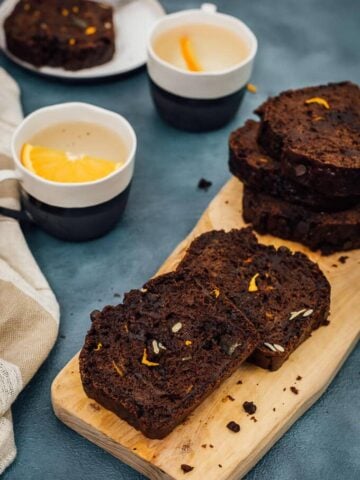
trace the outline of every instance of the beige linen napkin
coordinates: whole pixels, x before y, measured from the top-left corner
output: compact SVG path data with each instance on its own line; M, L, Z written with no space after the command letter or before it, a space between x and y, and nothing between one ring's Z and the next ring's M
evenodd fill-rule
M16 453L10 407L19 393L33 376L47 356L57 337L59 318L59 308L55 297L29 250L17 221L0 215L0 475L15 457ZM22 118L18 86L4 70L0 68L0 176L2 170L13 169L13 163L10 157L10 140L12 132ZM0 183L0 206L19 210L18 186L16 180L5 180Z

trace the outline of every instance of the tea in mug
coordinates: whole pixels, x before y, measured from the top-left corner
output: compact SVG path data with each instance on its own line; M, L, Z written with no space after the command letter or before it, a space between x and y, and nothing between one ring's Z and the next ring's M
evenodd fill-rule
M188 71L195 72L217 72L228 69L240 63L247 58L250 52L250 47L238 34L227 28L211 24L187 24L164 32L156 37L153 44L154 51L161 59L175 67Z
M98 180L107 176L119 168L125 163L128 153L125 144L119 135L115 132L100 125L84 122L69 122L56 124L39 131L22 146L21 159L24 166L37 175L47 180L64 183L80 183Z

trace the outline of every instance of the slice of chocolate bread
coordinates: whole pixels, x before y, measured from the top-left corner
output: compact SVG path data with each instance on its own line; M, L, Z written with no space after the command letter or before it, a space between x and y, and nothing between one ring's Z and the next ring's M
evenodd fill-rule
M245 188L243 199L243 214L245 222L252 223L255 230L262 234L269 233L282 238L300 242L313 250L320 249L323 254L328 254L338 251L360 248L360 203L353 207L339 212L317 212L303 206L292 204L280 199Z
M115 46L112 7L108 4L86 0L20 0L4 23L7 48L11 53L20 59L38 67L44 66L59 67L70 70L76 70L96 66L107 62L113 57Z
M350 207L360 202L360 197L352 197L330 196L324 195L293 181L282 175L280 162L267 155L262 147L257 143L257 139L259 131L259 123L252 120L248 120L243 127L239 128L230 135L229 144L229 165L231 173L242 181L253 190L281 198L287 201L304 205L309 206L315 210L335 211Z
M360 88L356 85L348 82L286 91L275 97L271 98L258 108L256 112L262 119L259 135L259 142L268 153L275 158L281 159L283 173L290 178L299 183L324 194L347 196L360 195Z
M260 244L250 229L227 231L211 231L200 236L193 241L179 266L178 271L190 271L193 275L207 273L220 291L224 294L250 319L262 338L251 360L263 368L277 370L289 356L312 332L326 321L329 313L330 299L330 285L318 266L301 253L294 253L285 247L276 248Z
M80 372L84 388L87 395L118 415L150 438L161 438L167 435L180 423L226 378L231 375L254 350L259 340L258 334L251 323L215 286L211 285L206 277L190 278L182 273L170 273L149 281L142 290L134 290L127 294L123 305L105 308L102 312L96 311L91 315L92 325L80 355Z

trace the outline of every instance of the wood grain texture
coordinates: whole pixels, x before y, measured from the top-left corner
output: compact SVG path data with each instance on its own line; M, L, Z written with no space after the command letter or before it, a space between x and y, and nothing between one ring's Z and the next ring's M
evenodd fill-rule
M278 246L285 245L294 250L302 251L319 264L331 283L332 295L330 325L319 329L294 353L281 369L275 372L269 372L252 365L244 365L216 391L199 406L186 422L175 429L169 436L162 440L148 439L117 417L86 396L82 388L78 367L78 356L74 357L57 376L52 385L52 399L54 411L58 418L71 428L142 473L151 479L184 479L180 464L193 466L194 470L186 474L185 479L227 480L239 479L247 473L283 434L323 393L359 339L360 333L359 302L360 268L360 250L347 252L348 259L344 265L337 261L341 253L326 257L322 257L298 244L267 236L258 236L261 242ZM228 229L244 227L241 211L242 185L235 179L231 179L213 200L192 232L175 250L157 273L164 273L175 268L184 254L187 247L194 237L210 229ZM253 419L243 411L242 405L244 401L253 401L258 407ZM225 427L232 419L241 425L241 431L235 434ZM291 393L290 386L294 386L299 390L298 394ZM303 379L295 380L300 375Z

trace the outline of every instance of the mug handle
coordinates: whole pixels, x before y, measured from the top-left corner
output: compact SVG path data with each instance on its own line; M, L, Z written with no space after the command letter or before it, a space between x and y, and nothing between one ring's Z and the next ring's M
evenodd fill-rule
M21 221L33 222L29 215L25 212L12 209L0 206L0 215L12 218ZM0 170L0 182L11 179L20 180L20 174L16 170L6 169L4 170Z
M20 174L15 170L7 169L3 169L5 170L0 170L0 182L7 180L12 179L20 180Z
M203 3L201 6L201 10L207 13L215 13L217 10L217 5L216 5L212 3Z

